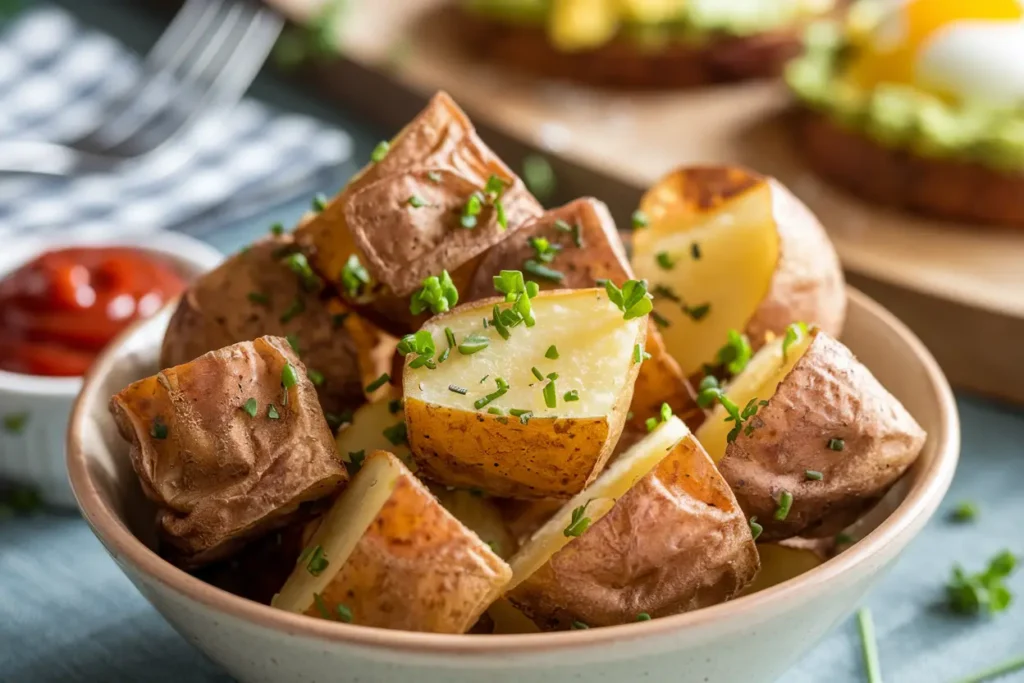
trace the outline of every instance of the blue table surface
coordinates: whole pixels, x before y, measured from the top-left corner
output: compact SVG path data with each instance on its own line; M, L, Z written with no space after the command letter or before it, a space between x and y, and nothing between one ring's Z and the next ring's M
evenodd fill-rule
M963 424L963 454L955 481L942 509L866 601L875 618L885 680L891 683L954 681L1012 656L1024 656L1024 571L1012 577L1009 585L1022 599L994 618L953 616L946 608L944 587L955 562L975 571L1004 547L1024 556L1024 494L1024 411L966 396L957 397ZM51 511L0 522L0 681L117 682L121 681L226 683L231 679L175 633L129 584L77 514ZM856 626L852 620L839 626L813 648L782 680L790 683L866 681ZM253 92L282 108L316 114L348 130L356 141L355 160L366 159L375 142L389 133L329 108L268 77L262 77ZM228 253L263 233L273 221L292 225L308 206L309 194L260 212L258 216L221 227L200 237ZM71 8L89 7L87 19L143 48L158 34L159 22L122 3L78 3L66 0ZM952 524L947 517L951 508L964 499L977 502L981 513L973 524ZM334 193L355 170L355 163L343 166L327 186L309 190ZM1024 682L1024 673L1015 673L1000 680Z

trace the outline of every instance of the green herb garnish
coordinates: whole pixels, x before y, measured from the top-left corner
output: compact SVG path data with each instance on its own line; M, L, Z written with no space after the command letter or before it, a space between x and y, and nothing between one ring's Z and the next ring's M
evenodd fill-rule
M833 451L840 452L844 450L845 446L845 440L838 438L831 438L827 443L828 448Z
M314 593L313 596L315 605L322 618L329 620L334 620L333 616L329 610L321 594L319 593Z
M414 208L420 208L429 204L417 195L412 195L405 201L408 205Z
M562 282L565 276L562 272L549 267L532 259L529 259L524 262L523 267L525 271L539 278L554 282Z
M659 328L666 328L670 326L670 321L655 310L653 310L649 313L651 317Z
M321 213L325 209L327 204L327 200L325 196L321 193L317 193L312 199L311 204L311 209L317 213Z
M279 319L281 323L288 323L298 315L305 311L305 305L303 301L300 297L296 297L289 306L282 314Z
M336 610L339 620L344 623L353 623L353 614L350 608L340 602L336 607Z
M528 244L534 249L537 260L544 263L551 263L561 250L561 246L552 243L546 238L537 236L528 238Z
M315 369L311 368L307 368L307 376L310 380L315 386L321 386L324 384L325 380L324 374Z
M345 293L350 297L357 297L361 292L362 288L370 283L370 277L368 272L365 267L361 264L357 255L353 254L349 257L340 275L341 284Z
M749 521L749 527L752 535L752 539L756 541L763 532L763 526L757 522L757 516L752 516Z
M699 260L702 258L702 254L700 246L697 242L691 243L690 252L691 256L693 260Z
M510 409L508 413L514 417L518 417L522 425L526 425L533 416L533 412L529 410L519 409Z
M720 403L727 413L726 422L735 422L734 426L727 436L727 443L733 443L741 432L749 436L753 431L755 425L748 420L758 413L759 407L769 405L767 400L758 401L756 397L751 399L742 410L723 392L716 377L709 375L704 378L699 385L697 401L699 406L706 409L711 407L716 401Z
M973 574L967 574L960 565L954 565L952 578L947 586L947 593L951 609L962 614L977 614L983 612L993 615L1006 609L1012 601L1012 594L1004 581L1016 569L1017 559L1010 551L1004 550L990 560L988 566L984 571Z
M479 399L474 402L474 407L479 410L498 398L507 393L509 386L507 382L499 376L495 381L498 388L493 392Z
M665 270L669 270L674 269L675 261L668 252L664 251L656 253L656 260L658 265Z
M268 419L279 419L280 415L274 404L268 404L267 415Z
M733 376L737 375L745 369L753 354L752 348L746 335L740 333L734 329L730 329L727 336L727 341L724 346L719 349L716 355L716 363L724 367Z
M861 639L864 664L868 678L868 683L882 683L881 671L874 625L870 610L865 607L858 610L858 617L859 631Z
M569 525L563 531L565 537L579 537L588 529L591 523L591 519L585 516L585 511L591 500L588 500L585 504L577 507L572 511Z
M410 311L413 315L417 315L428 309L435 314L449 311L458 302L459 294L447 270L443 270L441 276L431 276L424 279L420 290L413 294L410 303Z
M962 679L955 683L981 683L998 679L1014 672L1024 669L1024 656L1018 656Z
M400 421L394 425L383 430L382 433L388 440L391 444L396 446L407 443L407 427L405 421Z
M644 228L649 227L649 220L647 214L640 210L637 210L633 212L631 219L633 229Z
M556 392L555 381L551 380L543 387L543 396L546 406L551 409L555 408L557 399Z
M578 390L574 389L567 392L563 395L563 400L567 402L573 402L579 400L579 395Z
M649 313L653 310L652 299L647 290L647 283L642 280L630 280L624 283L621 289L608 279L604 284L607 293L611 302L624 312L624 320L630 320Z
M317 545L313 548L306 566L308 572L315 577L320 575L325 568L329 567L329 562L321 546Z
M787 518L792 506L793 500L793 495L788 491L782 490L779 495L779 499L773 517L777 521L783 521Z
M299 338L297 334L292 333L285 336L285 338L290 347L297 355L301 355Z
M448 387L449 391L462 395L468 394L468 389L451 383Z
M386 384L390 382L391 379L389 374L385 372L381 376L365 387L366 393L372 393Z
M587 624L578 620L573 620L571 623L571 630L586 630L590 628Z
M661 284L657 284L652 291L652 296L664 298L677 303L681 302L681 298L675 292L672 288Z
M358 450L360 451L348 452L348 460L344 463L351 477L354 476L361 468L366 456L365 450Z
M345 320L349 317L349 313L333 314L331 320L332 329L338 329L343 327Z
M457 347L460 353L464 355L471 355L488 347L489 345L489 338L480 334L473 333L466 336L461 343Z
M634 348L633 359L635 363L639 364L646 360L650 359L652 357L650 353L646 352L641 344L637 343Z
M704 303L696 306L683 306L682 309L691 319L698 322L707 316L711 309L711 303Z
M247 399L242 408L251 418L255 418L258 410L258 401L254 398Z
M371 154L371 159L373 163L378 163L386 157L390 149L390 141L380 141L375 147Z
M782 346L783 354L783 361L786 362L788 358L788 351L791 346L801 340L804 336L808 334L809 329L806 323L801 322L797 322L791 324L786 328Z
M973 522L976 518L978 514L978 509L977 505L969 501L963 501L956 506L949 516L953 521L962 523L969 522Z
M286 389L293 387L298 383L298 376L294 368L290 363L286 363L282 369L282 378L281 382L283 387Z
M530 154L523 158L522 172L523 180L527 188L535 197L543 202L551 197L555 190L557 183L554 172L546 157L536 154Z
M394 399L389 401L388 406L389 412L392 414L396 414L402 410L402 399Z
M278 237L283 235L284 231L284 227L282 223L278 222L271 225L270 230L271 235Z
M463 209L460 221L461 226L466 229L472 229L476 227L478 223L477 217L481 212L483 204L482 196L478 193L474 192L468 199Z
M252 291L247 294L248 300L253 303L266 306L270 304L270 300L267 295L256 291Z
M167 438L168 434L168 427L161 416L156 416L153 421L150 431L152 438L159 440L163 440ZM9 415L4 418L5 428L9 429L8 424Z
M414 353L418 356L410 362L409 367L415 369L425 365L431 369L437 368L432 359L435 352L435 346L431 333L425 330L420 330L415 333L403 336L397 347L397 352L404 357Z
M807 469L809 470L805 470L805 479L813 481L823 481L823 473L819 471L811 470Z

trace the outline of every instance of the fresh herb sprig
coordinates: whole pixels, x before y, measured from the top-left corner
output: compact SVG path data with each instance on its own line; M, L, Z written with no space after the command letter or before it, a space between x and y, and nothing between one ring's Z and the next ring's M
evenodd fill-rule
M447 270L443 270L441 276L429 276L422 281L422 288L413 294L410 301L410 311L413 315L417 315L429 309L432 313L437 314L448 311L458 303L459 294Z
M716 363L724 367L733 376L740 374L745 368L753 356L753 352L748 337L734 329L730 329L727 335L727 342L716 352Z
M727 413L726 422L734 422L735 424L727 436L727 443L733 443L741 432L748 436L753 433L754 425L749 421L758 411L760 407L768 405L768 401L751 398L742 409L725 394L718 381L714 376L707 376L700 382L697 402L699 406L706 409L711 407L716 402L720 403Z
M624 314L624 320L630 320L648 314L653 310L652 296L648 293L646 280L630 280L624 283L621 289L610 280L605 280L604 285L609 298Z
M573 509L571 516L570 523L563 531L564 537L579 537L588 529L592 522L590 517L585 516L586 509L593 500L588 500L586 503Z
M978 614L983 612L992 615L1004 610L1010 605L1013 595L1004 582L1015 570L1018 560L1010 551L1004 550L991 559L985 571L969 574L959 565L954 565L952 578L947 586L947 595L951 609L962 614Z

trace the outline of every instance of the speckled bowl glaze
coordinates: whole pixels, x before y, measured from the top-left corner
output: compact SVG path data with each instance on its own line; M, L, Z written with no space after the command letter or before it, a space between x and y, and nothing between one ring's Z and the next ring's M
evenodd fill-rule
M753 683L774 681L838 621L846 617L933 515L953 477L960 444L958 415L948 383L927 350L901 323L865 296L852 290L844 341L905 405L930 436L916 465L854 532L860 540L839 556L796 578L750 596L694 612L641 623L598 629L530 635L442 635L392 631L325 621L276 610L221 591L171 566L151 551L153 510L144 498L106 406L110 395L131 381L156 371L157 354L170 311L137 325L107 351L88 376L72 416L68 440L68 463L73 489L86 520L117 563L140 591L184 637L242 682L447 683L563 683L576 680L592 682Z

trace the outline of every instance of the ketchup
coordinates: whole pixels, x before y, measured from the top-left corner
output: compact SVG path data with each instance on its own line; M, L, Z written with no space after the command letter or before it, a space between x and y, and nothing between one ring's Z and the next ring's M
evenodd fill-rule
M185 283L169 264L148 253L125 247L76 247L47 252L0 280L0 369L25 374L53 376L82 376L104 347L119 333L135 320L150 316L185 288Z

